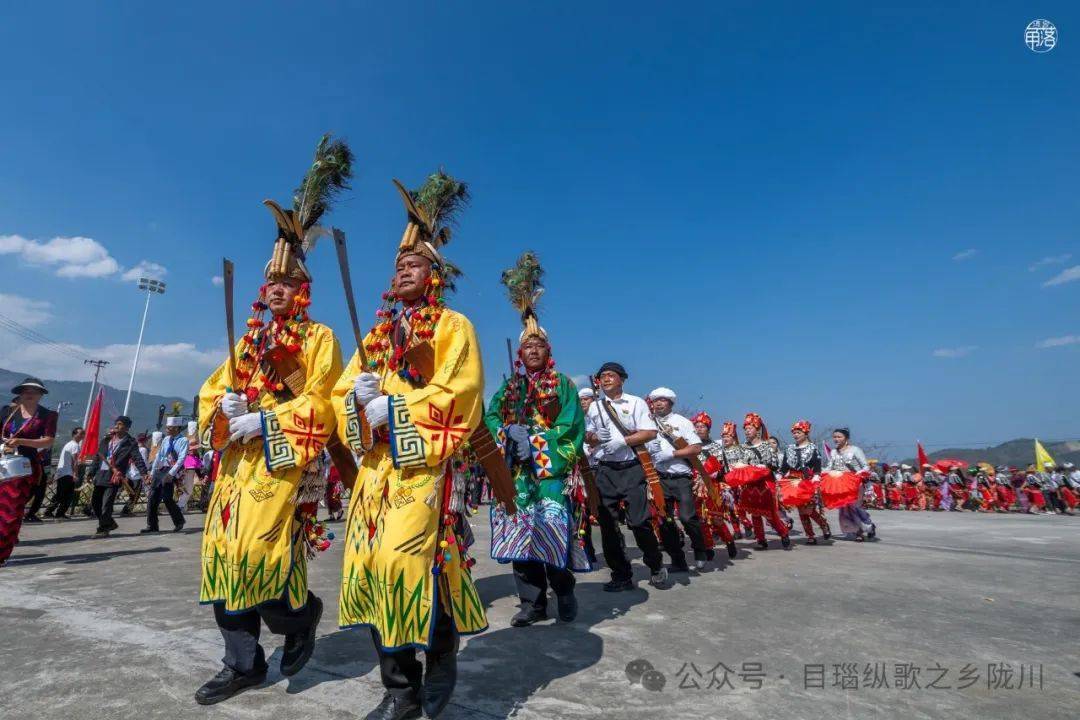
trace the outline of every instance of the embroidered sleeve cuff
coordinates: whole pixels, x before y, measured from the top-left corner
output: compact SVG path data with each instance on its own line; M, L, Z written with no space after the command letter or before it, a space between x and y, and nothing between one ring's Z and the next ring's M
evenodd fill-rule
M290 445L285 435L275 412L271 410L261 412L265 460L268 471L272 472L296 467L299 461L296 451Z
M365 452L366 448L363 447L361 437L361 424L360 411L356 403L355 394L351 391L346 394L344 403L345 411L345 437L346 443L350 449L359 454Z
M391 395L389 401L389 427L391 455L395 468L414 467L426 467L426 452L423 438L412 421L411 414L403 395Z

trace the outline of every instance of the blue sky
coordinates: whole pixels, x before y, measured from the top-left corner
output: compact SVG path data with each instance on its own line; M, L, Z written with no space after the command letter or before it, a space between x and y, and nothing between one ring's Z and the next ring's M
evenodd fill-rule
M498 284L498 273L528 247L539 252L549 272L542 321L552 335L560 368L577 376L612 358L628 366L632 393L671 385L685 404L730 419L754 409L779 430L798 418L851 426L856 438L909 452L917 437L932 446L1004 440L1015 436L1076 437L1080 311L1078 54L1080 15L1074 3L916 3L868 11L863 4L739 3L678 4L409 4L235 4L24 4L1 11L0 54L7 68L0 130L0 252L9 264L2 311L50 337L114 360L109 380L124 385L142 305L126 273L143 261L163 267L170 291L152 305L143 389L191 395L224 346L219 288L211 284L224 253L236 261L241 309L255 290L274 232L262 198L288 200L322 131L346 136L359 159L354 187L331 218L349 234L358 299L365 327L387 278L404 217L389 178L415 185L438 165L471 183L474 200L447 252L468 274L453 304L473 318L481 335L490 391L506 365L504 339L519 328ZM325 246L315 259L315 317L330 323L353 350L333 253ZM16 342L0 352L0 365L56 377L85 378L77 361ZM1038 16L1054 21L1063 39L1053 52L1035 55L1023 45L1023 27Z

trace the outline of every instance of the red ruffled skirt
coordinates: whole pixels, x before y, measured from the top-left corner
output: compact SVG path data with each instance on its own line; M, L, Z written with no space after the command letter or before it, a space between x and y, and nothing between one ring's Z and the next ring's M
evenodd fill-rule
M780 479L780 499L782 504L788 507L798 507L814 501L816 488L814 482L799 475L793 475Z
M1069 488L1063 486L1060 491L1063 502L1067 505L1070 510L1075 508L1078 503L1077 495Z
M1030 504L1035 507L1041 510L1045 507L1045 499L1040 490L1036 488L1025 487L1023 490Z
M772 479L772 472L766 467L749 465L732 469L727 472L724 477L725 482L732 488L738 488L748 484L761 480Z
M775 490L775 481L762 479L744 485L740 488L739 501L739 509L751 515L760 515L767 516L777 510L777 498Z
M857 474L850 472L844 472L835 474L831 472L824 472L821 477L820 488L823 505L829 509L835 509L857 502L861 495L862 480Z

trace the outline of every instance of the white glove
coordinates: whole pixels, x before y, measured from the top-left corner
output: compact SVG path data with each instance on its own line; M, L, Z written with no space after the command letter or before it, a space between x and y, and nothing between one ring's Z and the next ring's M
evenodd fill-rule
M380 395L380 389L381 379L378 375L368 372L362 372L356 378L354 382L354 391L357 402L364 408L372 401Z
M616 433L600 446L605 450L605 454L612 455L618 453L623 448L627 447L625 440L621 434Z
M230 434L230 441L234 442L239 439L242 443L262 435L262 419L261 412L250 412L231 418L229 424Z
M661 447L656 452L651 452L652 458L655 463L663 463L674 459L674 451L665 447Z
M220 407L225 416L230 419L243 415L249 412L248 403L246 397L235 393L225 393L222 399Z
M608 442L612 437L612 433L609 427L605 426L600 426L595 430L595 434L602 444Z
M378 395L364 406L364 413L369 425L373 430L383 425L388 423L388 411L389 397L384 395Z

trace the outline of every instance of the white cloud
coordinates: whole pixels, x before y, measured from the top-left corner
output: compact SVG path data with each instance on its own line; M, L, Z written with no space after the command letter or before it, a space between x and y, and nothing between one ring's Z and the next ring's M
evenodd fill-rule
M6 315L23 325L31 327L40 325L53 317L51 302L30 299L19 296L0 293L0 307L3 307Z
M215 286L219 287L223 286L223 276L216 275L211 278L211 283Z
M955 254L952 259L955 261L964 261L969 259L978 254L978 249L970 248Z
M1071 252L1056 256L1046 256L1033 263L1029 267L1029 271L1033 272L1042 267L1066 263L1072 257Z
M1080 344L1080 336L1071 335L1052 338L1048 338L1037 343L1035 347L1039 349L1044 349L1071 345L1076 344Z
M1055 276L1042 284L1043 287L1049 287L1059 285L1078 280L1080 280L1080 264L1063 270Z
M167 269L163 266L155 262L142 260L134 267L128 270L121 275L121 279L125 281L134 282L144 277L153 279L162 280L167 273Z
M952 359L964 357L970 354L979 348L976 346L961 346L950 348L940 348L933 351L933 357Z
M187 397L197 393L203 381L225 358L225 349L201 350L192 343L181 342L168 344L143 344L135 384L136 391ZM0 367L53 380L90 380L89 371L80 359L41 345L22 343L0 343ZM115 387L126 388L135 352L135 344L113 344L96 347L73 345L77 356L110 361L103 375L106 382Z
M159 278L165 275L166 269L159 264L143 260L130 270L125 270L101 243L91 238L78 236L72 237L56 237L44 242L15 235L0 235L0 255L13 255L26 264L49 269L58 277L71 278L102 278L118 276L125 281L144 276Z

